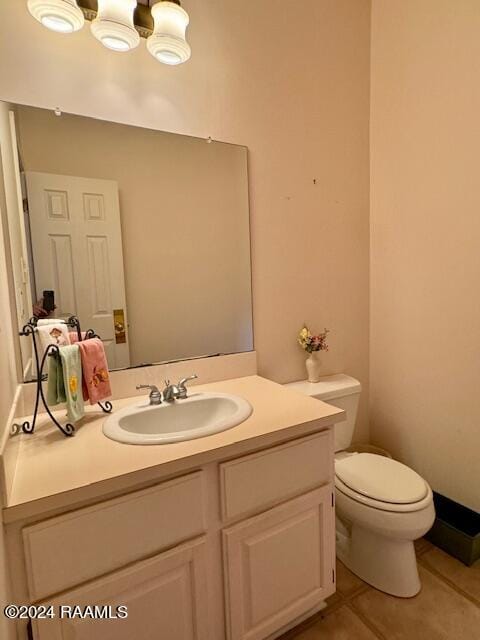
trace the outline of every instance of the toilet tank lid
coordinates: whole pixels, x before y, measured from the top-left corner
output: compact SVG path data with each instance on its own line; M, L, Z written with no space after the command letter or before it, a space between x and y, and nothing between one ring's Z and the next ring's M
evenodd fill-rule
M356 394L361 392L361 385L359 381L354 378L344 374L333 375L322 377L319 382L312 383L305 380L289 383L284 385L301 393L323 400L345 397L349 395Z

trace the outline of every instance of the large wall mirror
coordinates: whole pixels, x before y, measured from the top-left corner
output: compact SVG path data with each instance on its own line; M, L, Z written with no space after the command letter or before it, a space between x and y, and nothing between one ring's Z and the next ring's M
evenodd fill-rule
M45 315L44 292L54 291L55 310L48 315L64 319L76 314L83 328L92 328L104 341L110 369L114 369L207 356L253 350L247 151L245 147L108 122L19 105L8 105L10 126L18 164L18 221L13 221L9 210L12 261L16 288L19 326L33 314ZM25 378L32 379L31 356L25 343L21 345Z

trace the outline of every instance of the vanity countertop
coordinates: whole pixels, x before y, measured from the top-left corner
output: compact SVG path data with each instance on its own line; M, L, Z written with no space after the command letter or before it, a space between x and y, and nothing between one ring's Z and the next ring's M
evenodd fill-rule
M14 481L4 516L6 522L12 521L132 487L194 468L216 459L238 455L331 425L344 419L344 412L330 405L303 395L259 376L241 378L192 387L195 391L215 391L238 395L249 401L253 408L252 415L240 425L223 432L198 439L171 444L146 446L122 444L104 437L101 426L106 418L97 406L88 407L86 416L78 426L74 437L65 439L44 413L39 418L35 434L15 436L21 439ZM114 411L140 400L137 396L114 401ZM64 412L57 412L58 420L64 420Z

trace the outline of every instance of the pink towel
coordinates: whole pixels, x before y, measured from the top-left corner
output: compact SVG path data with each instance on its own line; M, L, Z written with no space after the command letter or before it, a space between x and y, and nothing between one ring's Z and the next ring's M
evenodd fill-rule
M77 343L80 349L83 373L83 378L86 384L90 404L95 404L111 396L111 391L107 361L104 346L101 340L97 338L93 338Z
M78 336L78 332L76 331L71 331L69 332L70 342L71 344L75 344L79 342ZM86 332L81 332L81 341L85 340Z

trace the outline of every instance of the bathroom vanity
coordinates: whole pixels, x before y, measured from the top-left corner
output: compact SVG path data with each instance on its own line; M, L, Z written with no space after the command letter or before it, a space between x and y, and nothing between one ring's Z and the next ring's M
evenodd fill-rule
M256 372L253 338L247 148L19 105L0 103L0 112L9 135L11 175L17 180L10 196L9 229L12 264L24 266L13 272L18 326L27 325L33 312L49 316L43 305L46 292L54 292L56 319L69 319L73 314L103 340L114 398L114 414L107 418L97 407L90 407L71 438L65 438L46 415L37 420L34 433L8 437L3 454L3 519L15 604L53 606L53 619L31 618L31 634L35 640L259 640L273 638L320 608L335 588L334 450L333 424L343 419L343 411L243 371ZM173 382L194 372L213 384L195 386L189 398L174 395L184 387L167 383L176 401L152 407L134 391L137 385ZM59 617L59 606L95 606L128 607L128 618L107 620ZM31 341L21 338L16 354L26 382L38 377ZM17 416L35 407L35 386L26 384L17 393L25 410L11 409L21 430L26 423ZM26 639L28 619L17 621L18 639ZM59 425L65 424L64 410L52 412ZM22 169L25 194L17 203ZM28 204L29 226L25 226L24 203ZM153 400L161 397L153 385Z
M73 439L62 438L47 422L32 436L22 435L15 478L4 517L16 604L53 604L56 618L31 621L34 640L120 640L164 638L170 640L258 640L275 637L322 607L325 599L335 591L334 451L333 424L344 419L343 411L256 376L196 386L195 390L234 394L246 399L254 409L249 418L232 429L195 440L155 446L120 444L102 434L103 416L93 407ZM59 619L58 605L105 605L129 607L127 619L101 620ZM18 622L18 638L24 638L27 621ZM115 402L115 410L133 403L132 398Z

